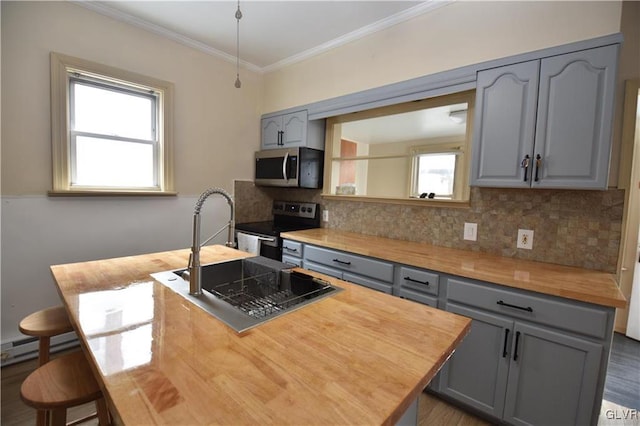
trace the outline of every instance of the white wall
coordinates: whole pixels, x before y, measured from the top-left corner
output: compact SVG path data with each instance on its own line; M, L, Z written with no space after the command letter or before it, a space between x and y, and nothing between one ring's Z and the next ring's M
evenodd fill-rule
M1 2L2 81L1 178L2 187L1 254L1 338L3 343L21 336L16 327L20 319L33 311L60 303L48 267L53 264L121 256L188 247L190 243L192 210L198 195L210 186L220 186L232 192L234 178L249 179L253 178L252 155L259 146L259 106L262 87L262 76L241 69L242 90L234 89L235 73L234 65L156 35L98 14L69 2ZM55 51L173 82L175 86L174 133L175 186L180 195L166 198L144 197L114 197L52 198L45 195L51 188L51 153L49 87L49 51ZM222 199L213 199L205 205L202 215L208 229L203 229L203 234L226 223L228 209Z
M311 58L265 75L265 92L263 109L265 113L334 97L484 61L610 34L620 32L621 1L497 1L458 1L403 23Z

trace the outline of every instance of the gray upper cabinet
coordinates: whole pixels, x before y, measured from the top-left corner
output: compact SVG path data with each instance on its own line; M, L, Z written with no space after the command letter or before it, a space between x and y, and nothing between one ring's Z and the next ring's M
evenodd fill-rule
M619 45L615 44L501 67L478 72L474 128L471 184L477 186L592 189L606 189L609 164L617 62Z
M261 148L266 149L300 147L308 147L322 150L324 146L324 120L320 120L308 121L307 109L284 114L270 115L261 119Z

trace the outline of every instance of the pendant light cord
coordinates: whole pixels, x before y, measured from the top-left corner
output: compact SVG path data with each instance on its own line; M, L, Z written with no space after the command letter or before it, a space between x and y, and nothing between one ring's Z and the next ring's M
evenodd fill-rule
M242 17L242 13L240 9L240 1L238 0L237 6L237 10L235 14L235 17L237 21L237 35L236 52L237 50L236 59L237 76L236 78L235 85L236 89L241 87L241 82L239 78L239 50L240 46L239 37L239 26L240 20Z

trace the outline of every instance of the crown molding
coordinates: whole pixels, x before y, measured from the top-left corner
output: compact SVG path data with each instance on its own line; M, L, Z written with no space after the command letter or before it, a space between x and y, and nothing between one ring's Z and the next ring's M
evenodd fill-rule
M269 65L262 67L240 59L240 66L251 71L259 73L268 73L307 59L351 42L365 37L418 16L450 4L458 0L427 0L415 6L363 27L342 36ZM92 11L156 34L223 60L235 64L237 59L235 56L214 48L206 44L144 20L110 7L104 4L89 0L67 0L72 3Z
M423 14L430 12L457 1L458 0L427 0L415 6L363 27L310 49L289 57L270 65L261 68L261 72L266 73L274 71L284 67L307 59L356 40L360 39Z
M145 30L156 34L205 53L219 58L234 64L236 63L236 57L214 48L204 43L182 35L155 24L149 22L100 3L89 0L69 0L70 2L100 14ZM262 68L246 61L240 60L240 66L253 72L262 73Z

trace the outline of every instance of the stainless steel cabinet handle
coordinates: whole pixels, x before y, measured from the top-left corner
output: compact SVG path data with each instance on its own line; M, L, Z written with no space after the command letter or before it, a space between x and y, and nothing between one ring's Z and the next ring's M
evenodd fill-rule
M541 154L537 154L535 162L535 179L534 177L535 182L538 182L539 180L539 169L541 168L542 164L542 159L540 155Z
M529 155L525 155L524 159L521 162L521 167L524 168L524 182L527 182L527 176L528 170L530 163L530 157Z

